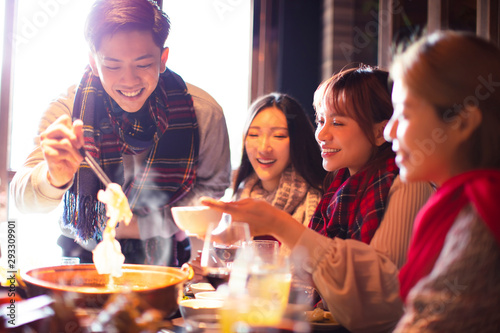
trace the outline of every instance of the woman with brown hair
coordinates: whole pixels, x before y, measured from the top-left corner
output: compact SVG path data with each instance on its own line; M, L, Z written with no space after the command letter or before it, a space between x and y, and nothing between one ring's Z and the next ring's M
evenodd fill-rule
M416 220L407 262L400 272L401 296L406 302L407 310L396 331L405 332L498 332L500 328L500 209L498 203L500 189L500 48L472 34L448 31L435 33L419 40L395 58L391 71L394 82L393 100L395 112L386 128L386 137L392 142L403 179L408 182L429 181L435 183L438 189L421 211Z
M336 320L352 332L378 332L392 329L402 314L402 308L398 293L397 271L406 260L406 253L415 215L431 194L433 188L427 183L406 184L401 182L393 153L383 136L384 127L393 113L387 72L367 66L342 71L320 85L315 94L314 102L316 110L316 140L320 145L324 168L331 173L333 179L315 213L308 228L295 222L290 215L264 202L248 199L227 203L206 199L202 203L231 214L234 220L248 222L253 235L270 234L292 249L291 256L296 270L295 274L308 280L318 291Z

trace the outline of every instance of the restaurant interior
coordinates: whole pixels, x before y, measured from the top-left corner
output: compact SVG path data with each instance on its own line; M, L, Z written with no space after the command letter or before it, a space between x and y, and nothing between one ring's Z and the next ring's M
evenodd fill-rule
M473 32L500 46L500 1L496 0L195 0L155 0L171 18L172 30L170 40L171 55L168 63L186 79L208 91L221 104L227 121L231 147L232 170L237 170L241 152L244 113L254 99L277 90L295 97L314 121L312 97L319 84L336 72L360 63L388 68L395 49L421 35L444 29ZM45 106L78 76L87 60L82 28L86 13L93 0L86 0L85 4L64 0L8 0L2 2L1 26L0 137L0 263L5 268L8 261L8 225L15 222L18 241L17 258L21 269L51 266L60 259L61 253L56 243L59 227L56 221L61 210L41 214L23 214L18 211L10 198L9 183L32 148L39 118ZM54 308L54 299L42 298L28 310L34 318L26 318L24 322L44 325L42 331L53 332L61 325L71 323L84 326L80 318L85 317L89 326L88 316L70 313L66 307ZM313 332L320 331L347 332L341 326L288 326L281 329L276 328L265 332ZM162 298L177 305L176 288L161 288ZM133 302L141 310L143 300L157 297L148 295L141 299L125 298L115 300L121 304ZM186 271L150 272L146 274L175 274L182 283L188 280ZM203 241L193 237L193 255L203 247ZM157 332L183 332L183 327L173 327L169 327ZM131 272L127 279L142 279L144 272ZM177 310L168 308L168 314L183 318ZM98 302L102 308L102 299L85 299L84 302ZM24 96L32 90L35 96ZM88 274L80 270L76 275ZM30 333L29 329L17 331ZM78 317L78 324L71 321ZM54 79L47 84L46 78ZM70 317L59 316L62 312ZM163 302L158 307L167 307Z

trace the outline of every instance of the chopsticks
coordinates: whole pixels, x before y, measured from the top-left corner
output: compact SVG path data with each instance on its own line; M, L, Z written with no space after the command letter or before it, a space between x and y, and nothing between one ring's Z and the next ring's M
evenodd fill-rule
M108 177L104 171L91 155L83 148L85 147L81 147L79 150L80 153L84 158L87 163L101 181L105 186L106 188L111 182L111 181Z

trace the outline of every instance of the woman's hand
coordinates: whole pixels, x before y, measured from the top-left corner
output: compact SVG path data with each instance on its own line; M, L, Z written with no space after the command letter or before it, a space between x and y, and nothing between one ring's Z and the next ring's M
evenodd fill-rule
M202 197L201 202L202 204L223 212L229 213L232 217L232 221L245 222L250 223L250 230L252 235L254 236L270 234L274 231L273 226L275 220L274 216L281 211L264 201L252 199L243 199L239 201L231 202L225 202L206 197Z
M40 143L44 158L48 166L48 180L54 187L62 187L69 183L78 169L83 159L78 150L83 146L83 123L80 119L72 122L70 116L63 115L48 127L40 136Z
M202 204L231 215L233 221L245 222L249 224L252 236L266 235L270 235L291 247L295 244L305 227L286 212L281 210L262 200L251 199L249 198L233 202L225 202L206 197L201 198L201 204Z

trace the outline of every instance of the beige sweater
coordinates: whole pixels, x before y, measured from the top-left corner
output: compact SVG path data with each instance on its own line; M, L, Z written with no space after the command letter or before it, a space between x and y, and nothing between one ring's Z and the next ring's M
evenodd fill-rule
M486 225L470 206L463 210L448 233L442 251L430 274L418 282L408 295L407 306L405 314L399 323L395 332L399 333L442 332L474 332L489 333L500 332L500 246Z
M392 330L403 313L403 305L399 295L398 269L405 263L414 220L417 213L433 192L432 187L426 183L403 183L398 176L391 187L387 207L381 224L369 245L355 240L329 239L309 229L304 231L292 252L293 266L299 268L298 274L304 279L308 279L313 283L337 321L352 332L388 332Z

